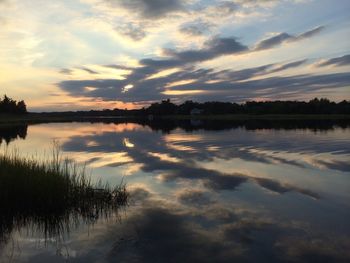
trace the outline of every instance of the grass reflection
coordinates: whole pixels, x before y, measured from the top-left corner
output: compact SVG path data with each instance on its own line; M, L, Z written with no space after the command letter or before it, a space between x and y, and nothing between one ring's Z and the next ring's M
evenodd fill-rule
M19 230L24 227L44 235L45 239L62 235L81 223L92 224L101 217L106 218L117 212L119 208L126 205L128 201L128 194L124 183L114 187L100 183L94 184L86 174L85 168L79 168L76 163L62 158L57 144L53 150L51 159L39 162L33 158L24 158L19 156L18 152L0 154L0 243L6 243L14 230Z

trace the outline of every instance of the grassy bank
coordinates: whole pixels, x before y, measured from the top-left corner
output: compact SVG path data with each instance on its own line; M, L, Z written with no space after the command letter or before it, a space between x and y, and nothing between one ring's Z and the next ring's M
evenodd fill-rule
M53 150L52 156L49 160L40 162L32 158L24 158L19 156L16 152L0 154L0 241L6 241L12 231L28 225L35 227L35 231L39 231L47 237L56 236L63 232L67 232L73 226L82 222L87 223L94 223L99 217L107 216L116 211L121 207L127 205L128 195L124 183L114 187L106 185L94 184L86 174L85 169L79 167L73 162L66 159L62 159L58 147Z
M32 114L18 115L0 114L0 125L6 124L31 123L38 123L61 122L75 122L73 121L81 122L85 122L96 121L107 118L110 119L111 117L106 117L102 116L98 117L94 116L91 117L87 116L71 116L52 114L46 114L34 113ZM116 119L120 119L120 117L112 117Z
M319 119L323 120L327 120L350 119L350 115L328 114L288 114L270 115L266 114L261 115L247 114L224 114L222 115L172 115L154 116L154 118L161 119L172 119L185 120L189 119L210 120L265 120L287 120L291 119L296 120L315 120ZM58 114L34 113L30 113L25 115L8 115L0 114L0 124L33 123L62 122L71 122L75 121L80 122L88 122L108 121L124 119L147 119L149 116L86 116Z
M162 116L159 118L166 119L171 119L188 120L192 119L205 120L316 120L318 119L323 120L327 120L350 119L350 115L325 114L301 114L297 115L293 114L279 114L281 115L265 114L260 115L252 114L224 114L222 115L194 115L196 116L188 115L176 115Z

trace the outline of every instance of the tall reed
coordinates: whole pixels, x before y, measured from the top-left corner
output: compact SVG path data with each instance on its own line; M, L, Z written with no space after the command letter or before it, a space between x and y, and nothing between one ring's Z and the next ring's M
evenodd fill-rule
M44 161L39 161L31 157L21 157L17 151L6 151L0 155L0 242L6 240L14 229L19 229L25 226L31 225L41 232L47 237L58 235L62 232L69 230L73 226L81 222L88 223L93 223L102 216L106 217L115 212L121 207L127 205L128 199L128 193L125 185L122 181L121 184L114 187L100 183L95 184L91 182L91 178L87 176L85 167L81 168L74 162L62 157L58 143L53 148L51 157Z

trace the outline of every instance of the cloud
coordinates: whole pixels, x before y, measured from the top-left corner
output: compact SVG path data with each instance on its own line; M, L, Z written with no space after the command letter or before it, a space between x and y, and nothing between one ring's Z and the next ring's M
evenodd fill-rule
M226 159L238 158L249 161L269 163L279 160L268 156L264 156L255 151L249 156L249 151L238 151L235 149L250 149L253 145L257 148L262 147L262 150L273 152L288 149L296 152L307 151L309 146L313 149L308 152L316 151L315 152L331 151L331 146L327 145L327 149L317 149L314 142L308 142L310 138L305 138L305 142L301 143L300 138L294 144L292 139L289 145L287 145L283 136L280 138L276 137L275 141L266 145L266 138L262 137L258 138L253 135L245 135L246 138L240 134L240 129L236 129L234 135L240 139L236 141L228 140L227 134L220 134L215 137L216 145L220 150L216 152L207 153L206 148L208 144L203 145L202 141L197 143L189 141L189 145L182 145L192 147L193 152L182 152L172 149L160 133L153 133L142 131L113 133L115 132L106 132L98 134L86 136L76 136L69 139L63 146L64 150L75 152L98 152L105 153L119 151L127 151L128 156L136 163L140 164L140 168L145 172L155 174L162 174L164 180L168 181L187 180L202 182L205 187L209 190L217 191L228 190L234 191L245 182L254 183L264 188L277 193L282 194L289 192L296 192L313 198L318 199L319 195L313 191L288 184L283 184L275 180L267 178L257 178L247 175L233 172L227 173L212 169L208 169L195 165L201 161L211 161L215 158ZM199 201L203 205L214 200L209 199L205 192L194 191L189 192L182 192L178 195L178 199L183 203L189 203L194 200ZM148 153L168 154L166 155L179 160L176 162L168 161ZM126 137L135 146L132 148L126 148L122 142ZM287 160L284 163L282 156L278 162L285 164L294 165L294 163ZM233 146L231 150L227 150L222 146L228 143ZM96 146L88 146L90 141L96 142ZM143 141L146 136L148 138L147 142ZM298 148L301 144L305 148Z
M206 206L211 205L215 202L214 201L211 197L212 193L200 190L188 189L190 190L185 190L179 193L177 197L180 202L186 205L193 206Z
M114 5L118 5L130 11L131 12L135 12L144 18L149 19L155 19L160 18L170 13L178 11L184 11L184 6L182 0L120 0L116 1L108 0L104 0Z
M344 56L333 58L326 60L317 64L317 66L321 67L326 66L343 66L350 65L350 55L344 55Z
M217 14L221 16L222 15L229 15L233 13L239 9L239 7L240 7L238 3L231 1L221 1L216 7Z
M107 65L103 65L103 67L112 68L112 69L125 70L132 70L135 68L126 66L123 65L109 64Z
M214 25L211 23L199 20L200 21L196 21L188 23L182 24L179 29L180 32L186 35L193 36L201 36L209 32Z
M172 87L172 90L194 90L213 91L207 98L205 93L201 96L197 95L197 101L199 96L201 101L210 99L213 100L228 100L228 98L246 100L253 98L259 94L259 96L265 96L273 98L278 97L282 97L287 98L286 91L290 97L290 95L303 94L304 98L307 92L316 93L325 88L331 89L334 88L346 87L350 85L350 73L332 73L334 74L314 75L301 75L282 77L273 77L263 78L238 82L232 81L228 79L215 82L203 82L201 81Z
M181 76L172 74L168 77L161 77L153 79L148 79L149 76L165 69L179 67L185 67L189 64L212 59L224 55L238 53L248 49L247 47L241 44L234 38L214 38L204 44L206 45L202 49L181 51L166 49L167 59L143 59L139 61L140 67L132 68L116 65L105 65L108 67L119 69L131 69L131 73L127 75L125 80L104 79L88 80L73 80L63 81L58 84L60 88L74 95L81 95L91 97L100 97L106 99L111 99L122 98L131 101L157 100L166 97L161 93L168 82L172 81ZM125 93L122 92L126 85L134 85L133 89ZM207 71L192 72L197 77ZM188 74L185 68L182 75ZM87 89L87 87L92 88L94 89ZM157 93L153 92L157 89Z
M90 74L100 74L98 72L90 69L86 67L80 67L78 68Z
M208 60L216 58L220 56L234 54L249 50L248 48L236 40L236 38L223 38L215 37L205 43L204 47L201 49L195 50L175 51L177 50L167 49L165 54L173 58L183 62L184 63L195 62L199 62Z
M62 74L71 75L73 72L73 70L65 68L62 69L58 72Z
M273 64L267 64L269 65L265 65L257 67L240 70L236 71L232 71L228 70L220 72L217 73L217 79L222 79L220 80L227 79L225 80L235 81L246 80L255 76L266 74L271 67L273 67Z
M254 77L259 76L265 75L282 71L288 69L296 67L298 67L303 64L308 60L306 59L302 60L296 61L290 63L282 64L269 64L257 67L244 69L243 70L233 71L228 70L216 73L218 77L218 79L225 79L232 82L235 81L247 80ZM213 78L213 76L210 77ZM211 74L214 75L216 74Z
M126 261L149 262L228 262L237 261L240 257L241 251L237 248L233 250L231 244L223 242L212 233L209 236L198 224L193 216L188 215L188 211L184 214L178 214L167 208L143 208L138 214L131 216L126 225L122 230L123 237L114 245L112 250L106 258L107 262L114 262L116 258L122 262Z
M317 165L318 166L322 166L328 169L341 171L344 172L350 172L350 165L348 162L339 160L316 160L314 161Z
M256 241L254 233L259 232L264 232L269 235L272 240L274 240L277 238L276 234L281 234L281 230L278 224L273 225L270 221L266 222L260 220L254 221L246 221L242 220L225 226L223 227L224 231L224 235L227 240L235 241L241 244L245 244L249 246ZM270 247L273 247L272 243ZM274 260L269 259L273 262Z
M255 178L254 180L262 187L276 193L282 194L293 191L310 197L315 199L319 199L320 195L310 190L301 188L294 186L286 184L282 184L277 181L267 178Z
M133 23L128 23L130 24L125 24L119 25L115 27L115 30L121 34L130 38L135 41L137 41L141 40L146 37L146 32L141 26L132 24Z
M297 67L298 67L303 64L307 62L307 59L303 59L303 60L296 61L289 63L278 66L269 72L269 73L273 73L281 71L292 68Z
M163 50L165 54L166 58L162 59L157 59L149 58L140 60L139 63L145 67L136 68L133 75L144 74L152 74L156 72L161 69L171 68L184 66L188 64L193 63L200 62L213 59L224 55L228 55L243 52L248 50L248 48L236 40L236 38L226 38L214 37L206 42L202 48L198 49L187 50L181 51L173 49L165 49Z
M207 178L203 178L204 180L204 186L208 187L209 189L217 191L226 190L231 190L231 191L235 190L242 184L248 180L248 177L238 174L232 174L228 175L224 174L218 174L216 177L214 172L212 172L213 176L208 176Z
M149 198L150 198L152 194L146 189L145 189L141 187L139 187L129 190L131 202L135 203L140 202L144 202Z
M70 80L59 83L61 89L70 93L74 95L80 96L81 95L89 97L101 97L107 99L115 99L119 93L120 96L122 89L128 84L125 80L105 79L99 79L95 80Z
M281 44L287 40L292 38L292 36L286 33L281 33L279 34L274 36L270 38L263 40L257 44L255 50L260 50L269 49L276 46Z
M187 63L184 61L173 59L143 59L139 61L141 65L142 65L147 67L139 68L135 69L136 72L143 73L155 73L157 70L162 69L172 68L180 66L182 66Z
M325 26L319 26L311 30L305 32L293 38L294 41L295 39L295 41L304 39L312 37L318 34L322 31L324 30Z
M149 201L141 206L128 209L127 216L121 216L121 223L101 221L97 221L87 236L85 229L77 233L72 232L67 247L68 252L80 252L69 258L72 263L85 262L100 262L102 257L105 263L119 262L252 262L309 262L314 260L330 262L347 262L349 257L348 247L349 239L346 235L329 234L329 231L310 231L310 226L303 221L289 220L280 220L278 214L274 213L267 215L266 209L256 205L256 200L250 201L255 204L251 210L246 204L227 197L220 200L221 203L195 210L191 207L178 206L176 202L166 202L161 199L165 197L160 194L158 200ZM66 259L63 255L56 253L55 247L46 249L47 251L38 255L37 251L32 252L29 247L26 256L27 262L60 262ZM311 208L302 211L305 218L309 218L315 211Z
M84 85L89 84L98 89L97 91L86 91L85 95L93 96L94 94L104 98L108 98L107 93L113 93L113 98L122 95L111 91L121 91L125 85L134 85L133 92L139 91L141 87L145 87L152 95L152 89L158 90L158 94L154 94L153 101L163 97L160 92L164 91L165 86L172 81L176 81L175 77L180 78L187 74L187 80L192 73L191 79L197 79L204 78L208 80L215 78L220 79L220 77L225 76L225 80L230 82L242 80L258 75L281 71L290 68L299 66L307 60L302 60L282 65L272 70L268 71L274 64L266 65L254 68L237 71L223 71L216 74L211 73L211 69L207 70L203 69L193 72L189 71L189 67L193 67L193 64L217 58L221 56L249 52L248 47L237 41L236 38L225 38L215 37L205 42L203 48L186 50L164 49L165 58L153 58L141 59L139 63L141 67L132 68L118 65L104 65L107 67L118 69L132 70L130 74L126 76L126 80L121 81L117 80L100 79L93 81L84 82L84 80L70 81L64 81L58 84L61 88L68 92L71 86L76 94L78 84ZM182 75L177 74L173 74L167 77L162 77L150 80L149 81L148 77L161 71L162 70L177 67L183 68ZM257 49L265 49L281 43L282 39L290 38L289 34L284 36L270 39L259 43ZM83 87L79 87L78 91L84 91ZM131 98L131 92L127 96Z
M350 245L350 240L345 233L339 233L334 236L329 234L322 238L315 236L309 236L302 238L295 236L285 236L275 244L275 249L281 249L285 257L287 262L329 262L333 263L340 262L348 262L350 258L350 253L348 249L347 249Z
M314 29L307 31L296 36L294 36L284 32L263 40L257 43L255 49L253 49L257 51L261 50L270 49L286 42L289 42L298 41L312 37L316 35L322 31L325 27L323 26L319 26Z
M162 70L179 66L183 66L186 60L160 60L146 59L139 62L144 66L132 69L130 74L125 76L124 80L110 79L82 80L69 80L58 83L60 88L74 96L97 97L107 100L115 100L115 99L135 102L152 101L166 98L165 92L169 84L191 79L196 81L189 83L172 85L171 90L176 91L199 90L203 92L191 96L191 99L200 101L211 100L227 101L228 100L249 100L257 96L262 96L274 98L280 96L287 97L285 91L290 96L295 96L298 94L315 93L319 92L326 87L327 89L346 87L350 84L350 73L335 73L316 75L307 74L282 77L278 76L270 77L263 77L264 75L284 70L302 65L306 60L301 60L285 64L269 64L258 67L235 71L227 70L215 72L213 69L201 69L185 68L174 73L164 76L149 79L150 76ZM126 85L133 85L133 89L123 93L123 90ZM179 93L178 98L187 98ZM261 77L258 79L250 79L257 76ZM194 57L198 60L198 55Z
M296 41L313 36L321 31L324 27L316 27L297 36L293 36L286 33L282 33L268 39L261 41L252 49L241 43L234 37L222 37L216 36L204 42L202 47L195 49L179 49L171 48L163 49L163 56L159 57L139 59L139 67L132 67L116 65L105 65L105 67L130 71L123 75L124 79L69 80L58 83L59 87L73 95L91 97L97 97L106 100L119 100L129 102L148 102L166 98L171 94L171 96L184 99L188 98L188 91L196 91L196 94L191 93L191 99L198 100L227 100L232 97L238 101L247 100L257 97L275 98L280 96L294 98L303 92L308 93L316 92L325 88L328 83L328 88L346 87L350 81L347 73L320 75L302 75L296 76L261 78L262 76L301 66L308 61L306 59L285 63L275 63L239 70L228 70L215 71L214 69L196 68L196 64L228 55L248 54L256 51L275 47L287 41ZM176 69L175 73L156 75L166 69ZM125 87L132 84L133 88L125 92ZM255 76L260 78L252 80Z
M233 15L244 6L240 5L242 4L232 1L221 1L219 2L214 2L211 5L206 3L201 5L197 10L193 10L192 12L196 12L198 16L198 14L202 14L205 18L214 22L215 24L215 20L223 18L227 18Z

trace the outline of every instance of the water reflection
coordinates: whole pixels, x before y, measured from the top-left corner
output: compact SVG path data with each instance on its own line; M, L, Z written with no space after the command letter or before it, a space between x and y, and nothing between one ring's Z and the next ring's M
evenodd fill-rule
M314 236L309 233L309 226L298 223L285 222L244 209L237 204L227 204L223 206L217 201L212 200L208 203L207 197L199 198L201 203L199 208L197 202L185 201L183 206L177 206L165 203L160 203L151 199L144 202L141 210L132 215L124 226L108 256L107 262L167 262L297 262L344 262L348 257L348 253L345 248L349 245L349 239L345 236L330 236L325 239L318 236Z
M350 218L349 167L350 154L349 125L348 121L270 121L197 122L185 121L173 121L167 122L140 120L129 123L122 120L105 123L82 123L48 124L29 126L27 140L12 142L27 152L53 138L60 138L64 151L72 158L94 168L94 179L112 183L124 178L131 192L131 202L119 225L112 222L96 221L89 237L84 230L72 231L68 244L71 262L293 262L348 262L350 258L350 226L347 219ZM34 248L18 240L25 254L19 258L18 262L42 262L53 261L62 262L62 257L47 248ZM50 134L43 140L42 134Z
M258 119L236 120L198 120L194 119L186 120L166 119L168 120L156 119L140 119L134 118L130 119L124 118L117 119L109 118L86 119L85 123L98 124L115 124L114 130L118 132L118 127L124 131L134 129L138 126L149 127L154 131L160 131L164 133L169 133L179 128L187 132L201 130L215 130L219 131L222 130L243 128L246 130L261 130L265 129L284 130L298 130L325 131L333 130L339 128L345 129L350 127L350 119L318 120L309 119L299 120L294 119L286 120L282 119L270 120ZM3 139L7 143L8 143L17 138L25 139L27 135L27 130L28 124L24 123L18 124L0 125L0 144Z
M4 124L0 125L0 146L3 141L5 141L7 145L8 144L13 140L18 139L25 139L27 135L27 131L28 125L26 124L6 125L2 125Z
M91 226L99 220L117 216L120 208L127 205L128 195L124 184L111 188L101 184L92 184L84 169L80 169L75 163L68 159L61 159L59 148L53 148L53 159L46 159L44 163L36 159L21 157L15 152L11 153L6 152L0 156L0 257L9 261L14 260L11 253L3 253L1 248L5 247L4 251L11 249L10 240L14 241L17 235L25 231L30 239L47 244L52 242L57 244L58 250L66 237L81 225ZM14 242L12 242L12 249L14 249Z
M69 235L70 231L76 229L80 225L90 225L94 224L99 220L117 216L119 209L126 205L125 201L112 202L106 201L106 193L98 190L88 189L89 193L84 193L84 197L80 196L73 200L67 200L66 196L55 191L55 188L45 183L43 187L48 187L53 194L48 194L47 189L40 189L33 187L32 192L19 193L24 189L21 186L17 187L10 186L0 178L0 188L1 192L0 197L0 206L1 210L0 219L0 248L8 242L13 232L23 230L28 231L38 239L46 243L53 239L57 242ZM19 184L25 182L15 182Z

